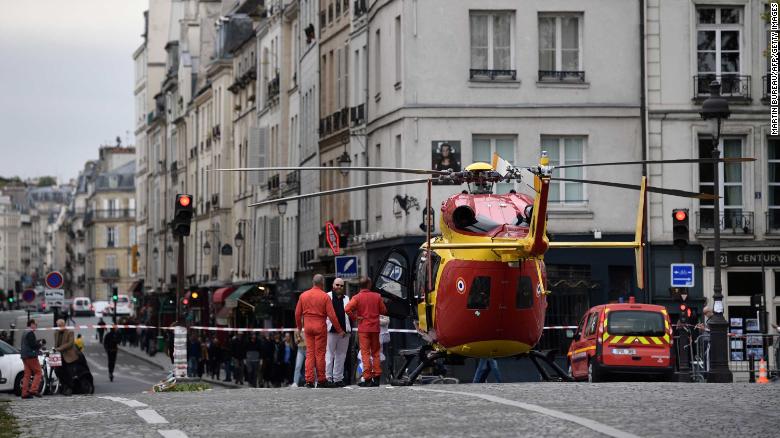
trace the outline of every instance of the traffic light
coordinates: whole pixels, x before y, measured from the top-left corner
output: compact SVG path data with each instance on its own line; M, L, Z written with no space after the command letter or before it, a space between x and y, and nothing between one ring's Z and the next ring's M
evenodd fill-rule
M187 194L177 194L175 205L174 214L172 222L172 231L175 236L189 236L190 232L190 225L193 215L192 196Z
M7 299L8 303L13 304L15 301L15 292L12 290L8 290L7 293Z
M680 304L680 322L685 323L683 324L688 323L692 316L692 312L691 308L686 305L688 304L682 303L684 304Z
M112 287L112 301L115 303L119 302L118 301L118 288L116 287Z
M689 232L689 209L673 209L673 242L675 246L681 247L685 247L688 243L690 233Z

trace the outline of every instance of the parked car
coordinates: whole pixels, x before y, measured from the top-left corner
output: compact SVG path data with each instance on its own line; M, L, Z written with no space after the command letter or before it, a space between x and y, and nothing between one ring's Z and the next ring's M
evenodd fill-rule
M101 317L103 316L103 312L109 307L109 302L107 301L95 301L92 305L94 310L95 316Z
M95 311L92 305L90 298L86 297L75 297L71 306L73 316L95 316Z
M123 295L118 295L118 300L116 304L116 312L117 316L133 316L134 312L132 304L128 295ZM114 302L109 302L107 308L103 311L104 316L109 316L113 314Z
M583 317L568 351L568 360L570 375L576 380L584 380L596 382L616 377L630 377L642 379L654 379L671 380L674 373L673 341L668 313L663 306L633 303L633 299L628 303L599 305L589 309Z

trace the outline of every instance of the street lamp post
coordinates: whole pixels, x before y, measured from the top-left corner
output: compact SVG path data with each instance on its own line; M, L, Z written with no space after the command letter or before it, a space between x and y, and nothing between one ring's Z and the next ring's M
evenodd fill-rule
M728 101L720 95L720 82L714 81L710 85L710 97L703 102L702 109L700 113L701 117L709 122L713 141L712 157L713 161L713 193L715 198L713 207L714 229L714 253L713 262L714 276L713 315L707 323L710 333L710 371L707 377L707 382L718 383L728 383L733 381L733 377L728 365L728 346L727 332L728 324L723 314L724 310L721 279L720 258L720 201L719 164L720 154L719 145L722 121L729 118L730 112Z

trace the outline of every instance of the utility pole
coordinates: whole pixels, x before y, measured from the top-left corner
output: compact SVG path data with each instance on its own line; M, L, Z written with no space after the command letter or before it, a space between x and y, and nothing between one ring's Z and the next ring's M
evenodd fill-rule
M183 295L184 283L184 237L182 234L178 234L178 249L177 272L176 304L176 319L177 323L179 322L180 310L179 312L181 296Z

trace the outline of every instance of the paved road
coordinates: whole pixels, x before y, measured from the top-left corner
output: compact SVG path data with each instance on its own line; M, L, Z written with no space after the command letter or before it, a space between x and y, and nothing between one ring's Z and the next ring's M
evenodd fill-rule
M71 435L111 437L174 436L399 436L574 436L581 438L594 436L649 437L687 436L691 437L776 436L780 413L776 406L780 391L780 385L728 385L645 383L521 383L517 384L449 385L431 385L413 388L277 389L247 389L204 392L126 395L124 400L93 397L72 397L62 404L62 397L13 401L11 408L24 429L23 436Z

